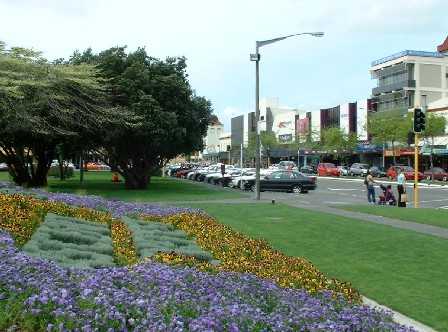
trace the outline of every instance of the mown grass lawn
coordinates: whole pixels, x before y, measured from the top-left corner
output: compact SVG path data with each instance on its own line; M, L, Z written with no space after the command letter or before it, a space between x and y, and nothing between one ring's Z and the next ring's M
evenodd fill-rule
M64 181L50 177L48 180L48 190L54 192L65 192L86 195L99 195L108 198L114 198L129 201L136 201L140 202L145 201L159 202L172 201L192 201L209 200L228 199L246 197L244 193L230 190L216 186L210 186L189 181L182 181L174 178L152 177L150 184L146 190L126 190L123 182L117 183L111 182L111 172L90 171L85 173L84 184L79 183L79 173L75 172L75 177ZM0 172L0 180L9 180L8 172Z
M447 285L448 265L448 241L410 231L395 229L390 227L362 222L341 217L282 205L260 204L210 204L193 204L193 206L202 208L221 222L230 226L236 230L253 237L266 239L275 248L289 255L306 257L322 271L330 276L350 282L365 295L391 308L442 331L448 331L448 289Z
M419 223L431 225L446 228L448 228L448 210L429 208L421 208L417 209L411 208L402 208L383 206L357 205L341 205L336 207L341 209L358 212L382 216L397 219Z

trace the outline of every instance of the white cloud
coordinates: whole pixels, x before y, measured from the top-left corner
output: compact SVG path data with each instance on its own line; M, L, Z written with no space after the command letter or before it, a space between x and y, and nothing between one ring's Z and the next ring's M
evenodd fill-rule
M287 41L262 48L261 77L261 96L277 96L285 104L316 108L368 96L372 85L367 71L370 61L406 48L431 49L433 44L442 42L447 32L446 0L377 0L373 1L347 0L189 0L156 1L150 0L0 0L0 39L12 45L31 47L43 51L48 58L68 57L75 49L84 49L90 46L96 51L117 45L128 45L131 50L144 45L150 54L159 57L170 55L185 55L188 59L188 69L193 87L198 93L212 100L217 114L227 123L236 110L241 113L252 108L254 97L254 66L249 60L249 53L253 52L255 41L303 31L325 31L325 37L319 39L308 37Z

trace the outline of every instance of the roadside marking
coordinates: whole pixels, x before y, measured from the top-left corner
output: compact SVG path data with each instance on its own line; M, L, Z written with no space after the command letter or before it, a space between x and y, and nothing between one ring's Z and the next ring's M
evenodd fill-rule
M361 189L359 189L343 188L328 188L328 190L337 191L357 191Z
M448 197L447 199L442 199L432 200L424 201L420 201L420 203L426 203L435 202L448 201Z
M338 202L330 201L326 201L323 203L330 204L338 204L345 205L350 203L348 202Z
M438 208L440 209L448 209L448 206L442 206L440 207Z

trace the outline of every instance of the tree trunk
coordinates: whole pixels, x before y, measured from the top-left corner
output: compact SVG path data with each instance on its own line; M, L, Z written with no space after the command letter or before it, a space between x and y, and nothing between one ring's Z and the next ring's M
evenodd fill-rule
M60 180L63 181L65 177L64 176L64 170L63 161L61 157L59 155L58 159L60 176Z
M81 150L80 159L79 165L80 173L80 183L83 183L84 177L84 164L83 153Z
M126 189L147 189L149 182L150 184L150 179L149 170L143 170L140 168L134 169L136 168L132 168L127 170L123 173L123 176L125 180L125 185Z
M433 162L433 153L434 141L434 137L432 137L432 141L430 155L430 163L431 175L431 179L432 183L434 181Z
M396 163L395 148L394 141L390 142L392 143L392 147L393 161L393 165L397 164Z

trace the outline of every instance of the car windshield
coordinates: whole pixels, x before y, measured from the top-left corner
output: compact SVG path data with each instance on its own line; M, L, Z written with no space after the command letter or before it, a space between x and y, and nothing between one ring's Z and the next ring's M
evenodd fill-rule
M415 170L413 168L409 166L406 166L402 168L404 171L408 172L412 172Z
M440 173L444 172L445 171L441 168L436 167L431 170L429 171Z
M325 167L329 168L333 168L336 166L332 163L328 163L324 164L325 166Z

